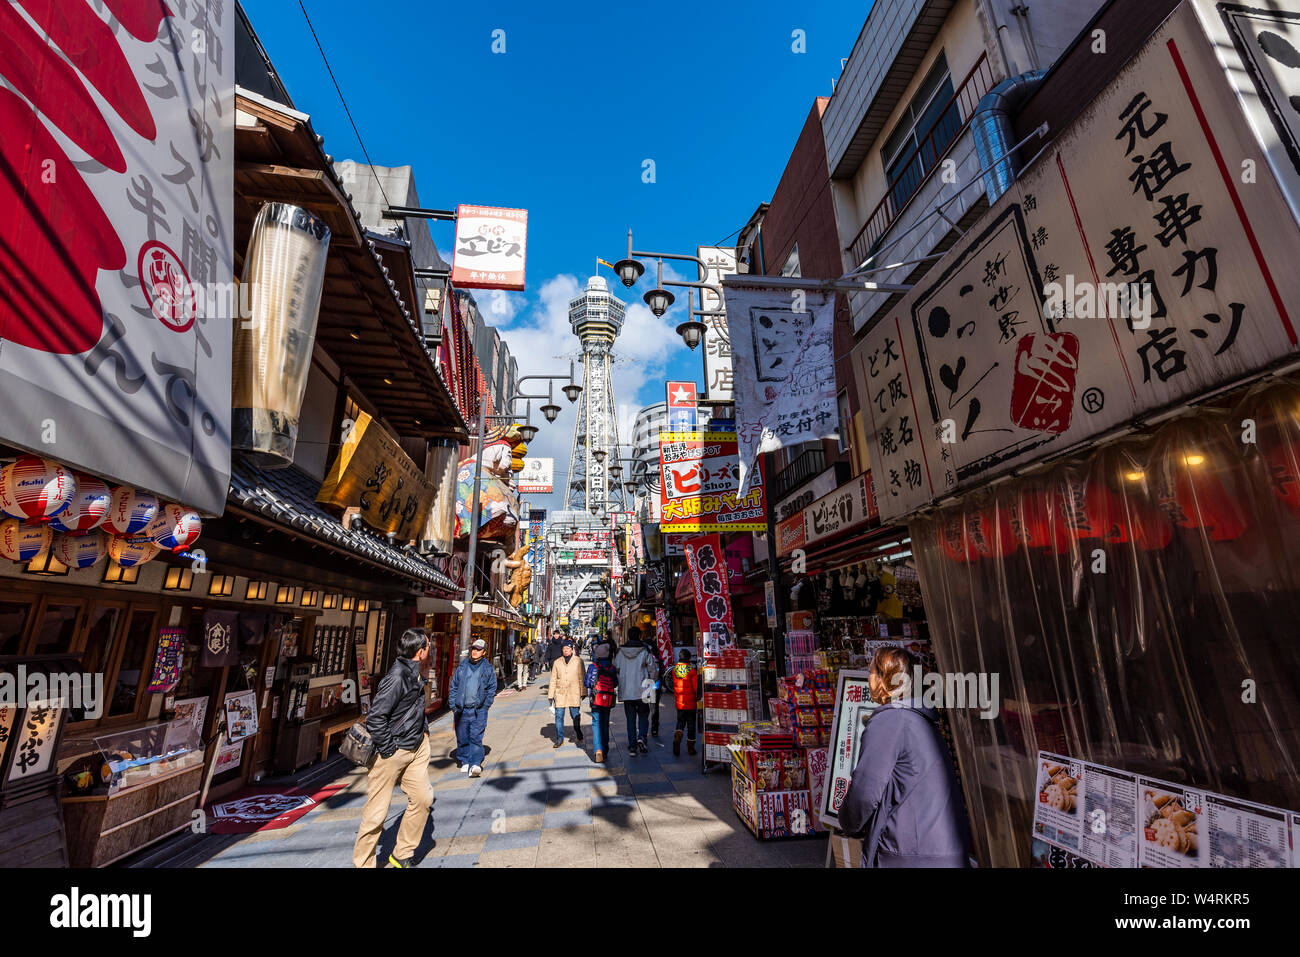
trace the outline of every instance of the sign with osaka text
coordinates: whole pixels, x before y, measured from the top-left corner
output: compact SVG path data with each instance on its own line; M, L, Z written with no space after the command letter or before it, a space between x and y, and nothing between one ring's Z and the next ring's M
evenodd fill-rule
M188 4L63 2L0 4L0 169L0 426L0 440L121 483L220 515L229 489L232 320L236 313L233 238L236 11L228 1L192 0Z
M457 210L452 277L453 284L461 288L498 289L516 291L525 290L525 271L528 211L523 209L460 205Z
M735 432L660 432L661 512L660 529L667 532L742 531L766 531L766 519L763 476L760 466L748 492L743 496L738 494L740 479Z
M939 498L1087 442L1096 436L1234 382L1295 355L1300 311L1300 272L1292 263L1300 232L1269 164L1252 165L1245 180L1241 159L1261 152L1247 117L1190 4L1183 4L1074 124L1058 137L910 294L866 336L850 355L869 433L872 471L883 520L899 519Z
M703 635L719 635L721 644L730 644L734 626L728 578L720 537L716 534L688 538L683 546L692 583L698 621Z

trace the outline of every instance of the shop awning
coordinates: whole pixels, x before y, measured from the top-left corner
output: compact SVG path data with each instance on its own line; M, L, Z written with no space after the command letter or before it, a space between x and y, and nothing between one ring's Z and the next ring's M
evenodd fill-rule
M409 555L366 533L347 528L314 501L321 483L297 467L272 470L260 469L237 459L233 462L229 501L231 506L270 520L271 524L295 531L344 552L407 577L454 593L458 588L449 577L420 558Z
M332 231L316 340L366 396L377 404L384 420L402 436L468 440L468 429L424 341L418 318L424 304L411 301L410 285L405 300L398 284L404 273L392 276L373 239L367 236L357 213L313 131L308 116L240 88L237 95L236 154L236 275L240 274L254 216L263 202L283 202L303 207L324 220ZM385 252L390 257L410 254L387 242Z

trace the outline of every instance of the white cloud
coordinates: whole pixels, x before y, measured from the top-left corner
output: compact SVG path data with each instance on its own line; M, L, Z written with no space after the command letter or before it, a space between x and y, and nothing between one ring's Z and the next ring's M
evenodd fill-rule
M686 289L669 286L677 301L663 317L655 317L642 300L643 294L656 286L655 265L650 263L643 278L629 291L611 275L604 275L612 293L627 303L624 326L614 345L613 379L619 437L624 446L624 454L630 454L634 420L641 407L663 400L662 390L668 361L685 349L674 328L686 318ZM519 366L520 376L567 374L569 366L566 356L579 354L581 348L568 322L568 305L585 288L586 280L573 274L560 274L541 284L534 301L518 293L508 297L508 326L492 313L492 298L484 311L490 323L501 328L502 336ZM555 458L555 493L549 496L529 496L531 507L562 508L577 407L565 400L556 380L554 394L561 411L555 423L546 423L539 410L545 399L533 400L533 423L541 429L529 448L529 455ZM549 384L541 379L524 383L521 390L526 393L547 393ZM684 277L665 262L664 279L677 280ZM574 374L581 382L582 366L575 362ZM691 281L696 275L687 267Z

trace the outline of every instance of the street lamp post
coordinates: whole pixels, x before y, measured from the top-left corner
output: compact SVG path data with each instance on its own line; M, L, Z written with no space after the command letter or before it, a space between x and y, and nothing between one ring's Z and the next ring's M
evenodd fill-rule
M629 228L627 258L615 264L615 270L626 287L631 288L644 272L644 265L638 261L637 256L657 260L657 287L644 295L644 299L656 317L661 317L675 299L664 287L670 285L687 287L688 320L678 325L676 330L690 350L694 350L700 343L707 328L694 317L726 315L724 310L693 309L692 290L701 289L701 306L703 306L703 290L710 289L721 303L723 291L716 285L703 281L708 275L709 266L696 256L633 250L632 232ZM700 271L700 280L695 282L664 280L662 276L662 259L670 259L694 262Z
M472 611L480 513L481 478L486 426L487 421L511 421L517 417L513 412L503 415L491 416L487 415L487 394L481 396L477 428L477 446L475 460L474 484L470 514L470 526L465 585L460 632L459 650L461 656L468 654L472 625ZM575 402L582 388L573 381L574 368L571 362L568 385L561 387L571 402ZM515 400L542 397L513 393L506 405L507 409L513 409ZM515 386L529 379L564 379L565 376L534 375L518 380ZM531 429L534 436L536 431L528 417L524 428ZM554 416L542 408L549 421L554 421Z

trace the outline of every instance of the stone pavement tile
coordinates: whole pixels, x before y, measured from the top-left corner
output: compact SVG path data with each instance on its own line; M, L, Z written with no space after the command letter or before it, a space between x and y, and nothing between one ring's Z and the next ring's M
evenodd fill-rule
M568 830L556 829L543 831L537 851L536 867L583 867L592 865L595 860L595 839L592 827L580 827Z
M324 822L338 820L359 821L363 809L359 805L354 807L343 807L312 812L317 822Z
M675 793L676 789L672 782L664 780L662 781L649 781L638 783L633 783L632 788L635 794L640 795L651 795Z
M635 771L626 775L632 784L644 783L661 782L667 780L665 776L661 773L637 773Z
M484 853L522 848L537 848L543 831L538 828L531 830L522 830L511 832L492 833L488 837L483 848Z
M568 827L581 827L590 826L592 819L592 812L589 808L582 810L569 810L550 812L546 813L543 820L543 828L548 829Z
M545 813L549 814L557 812L581 810L589 810L592 805L592 800L589 794L578 796L570 797L555 803L548 803Z
M542 813L537 815L513 816L507 816L504 821L507 833L535 830L541 830L543 819Z
M489 835L486 833L470 835L458 834L450 838L446 851L446 856L469 854L476 855L482 851Z
M435 782L435 793L452 790L467 789L473 786L473 780L463 773L457 771L457 773L445 779Z
M535 845L494 851L486 850L478 857L476 867L531 868L537 866L538 849Z
M531 758L521 761L519 767L525 769L532 768L549 767L553 765L554 761L552 756L547 758Z
M457 854L434 859L426 859L426 862L420 862L420 866L442 868L470 868L475 866L477 859L477 854Z

